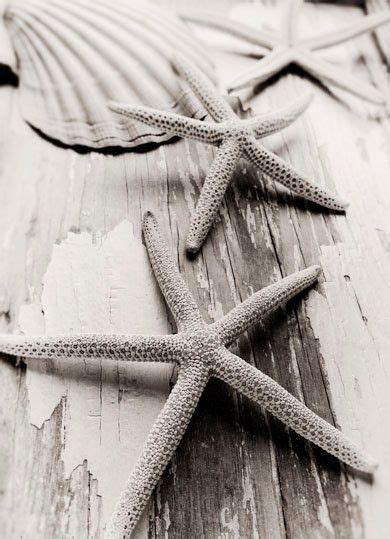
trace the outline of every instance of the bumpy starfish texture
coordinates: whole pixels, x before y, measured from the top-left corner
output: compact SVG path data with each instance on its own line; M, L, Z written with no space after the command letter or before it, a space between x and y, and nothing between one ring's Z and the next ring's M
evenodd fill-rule
M332 91L332 86L338 87L376 105L384 105L386 101L382 93L373 86L358 79L348 74L343 70L320 58L313 53L318 50L325 49L352 39L365 33L372 32L382 25L390 22L390 11L371 14L358 21L353 22L338 30L328 32L313 38L301 39L297 36L296 27L296 19L303 0L290 0L284 19L281 33L277 35L242 24L208 11L200 10L189 10L181 13L181 17L185 20L209 26L226 32L256 46L258 55L264 57L251 68L243 72L229 84L228 91L238 90L248 86L253 86L266 81L291 64L295 64L325 85Z
M274 133L291 124L309 105L311 97L306 95L280 110L245 120L239 119L224 98L220 96L209 79L194 66L181 57L175 57L174 66L203 104L216 123L202 121L141 106L131 106L114 102L109 107L116 112L137 121L159 128L176 135L218 146L218 152L205 180L195 212L192 216L186 246L188 252L195 253L199 250L214 220L239 158L243 156L265 173L301 196L318 204L336 211L343 211L347 204L310 182L286 163L259 143L257 139Z
M377 467L372 458L362 452L338 430L318 416L273 380L232 353L226 348L252 325L316 281L320 270L316 265L291 275L253 295L218 321L210 325L204 323L198 308L176 266L160 233L157 222L151 212L144 216L143 228L144 236L153 270L162 292L178 326L178 333L174 335L158 336L128 335L98 335L92 334L28 337L13 335L0 335L0 352L31 358L107 358L115 360L168 362L177 363L179 370L177 382L151 430L140 456L120 498L108 527L108 536L117 538L130 536L149 498L179 443L193 414L202 393L210 377L214 376L222 380L247 397L262 405L267 410L301 435L353 467L370 473Z

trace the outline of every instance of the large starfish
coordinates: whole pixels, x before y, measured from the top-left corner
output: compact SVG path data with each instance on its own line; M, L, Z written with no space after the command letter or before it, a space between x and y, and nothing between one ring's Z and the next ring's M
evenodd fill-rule
M291 275L272 285L259 291L233 309L220 320L210 325L205 324L196 305L169 252L153 215L149 212L144 216L143 227L144 237L154 273L167 303L177 323L178 334L162 336L81 334L77 335L37 336L0 335L0 352L30 358L107 358L115 360L171 362L176 363L179 369L178 378L146 441L140 456L120 498L108 527L108 536L113 537L129 537L158 481L182 438L208 380L214 376L227 383L242 394L258 403L298 433L348 464L363 471L372 472L376 466L372 458L362 452L338 430L318 416L273 380L232 353L226 348L253 324L316 281L320 270L316 265Z
M243 156L265 173L303 197L333 210L343 211L346 205L343 201L310 182L277 156L263 147L257 139L276 132L289 125L305 110L311 100L309 96L301 98L280 110L245 120L239 119L224 98L219 94L210 80L194 66L178 55L173 62L175 68L202 102L209 113L219 123L207 122L142 106L133 106L117 103L110 104L111 109L132 119L163 129L172 134L215 145L219 147L217 154L206 177L196 209L192 216L186 246L188 252L195 253L199 250L214 220L239 158Z
M348 74L345 69L338 68L313 53L318 50L328 48L354 38L362 34L374 31L377 27L390 22L390 11L371 14L338 30L327 32L312 38L298 38L296 30L296 19L303 0L290 0L286 10L280 34L275 35L266 31L257 29L205 10L187 10L179 15L185 20L209 26L226 32L256 46L258 55L264 57L251 68L243 72L228 85L228 91L236 90L249 86L253 86L266 81L291 64L295 64L325 85L332 91L332 86L338 87L377 105L385 104L385 97L373 86Z

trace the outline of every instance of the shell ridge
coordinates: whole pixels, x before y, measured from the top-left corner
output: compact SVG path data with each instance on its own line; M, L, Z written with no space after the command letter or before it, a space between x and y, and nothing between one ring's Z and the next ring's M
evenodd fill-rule
M202 105L193 96L183 97L178 78L171 65L172 52L178 50L205 70L210 71L211 63L204 52L196 54L201 47L180 20L170 19L163 12L135 4L127 5L122 2L110 6L109 0L95 0L96 9L88 10L86 0L14 0L7 7L6 15L8 30L13 36L12 43L20 64L17 71L20 77L19 101L24 119L42 133L67 145L82 145L90 148L115 147L130 147L151 142L159 143L171 139L171 135L127 119L120 119L109 110L107 105L110 100L153 106L165 110L172 110L192 116L198 115ZM139 23L142 15L144 24Z
M40 20L29 14L31 20L30 25L36 37L42 42L43 46L47 45L47 38L50 36L52 40L52 47L47 47L48 54L53 56L57 61L52 64L61 69L65 75L66 80L69 81L69 85L73 88L78 96L87 115L90 114L94 102L96 98L93 94L95 93L95 85L91 84L86 92L83 85L77 85L72 83L73 79L82 76L83 72L77 58L73 52L61 47L54 47L53 43L62 44L63 42L59 36L54 33L52 28L47 28ZM38 35L37 31L40 27L42 31ZM88 71L88 75L91 81L93 80ZM55 91L57 84L54 88Z
M31 48L25 47L25 53L31 58L31 63L35 49L35 57L39 58L39 61L36 65L40 66L38 75L41 80L49 80L52 84L54 92L55 90L55 76L52 72L53 68L55 71L59 67L57 61L48 62L52 58L51 53L51 49L47 47L41 42L42 48L46 54L46 59L40 50L37 41L39 37L30 26L28 22L24 21L18 21L21 32L19 39L24 36L24 40L28 40ZM37 93L38 88L34 87L33 92L26 104L22 98L22 110L27 108L26 117L33 117L36 109ZM57 113L61 111L63 115L68 115L68 108L65 109L63 100L57 101L51 98L50 102L57 109ZM57 76L61 81L61 77L64 77L66 85L72 84L68 77L58 69ZM29 82L24 80L23 74L20 79L22 83L29 86ZM74 100L74 107L81 110L76 100ZM70 92L69 98L73 97Z
M167 91L167 97L175 90L168 76L159 68L157 55L152 55L148 54L149 64L142 66L151 70L151 81L160 80L161 84L163 84ZM112 52L109 52L111 62L107 62L107 68L112 69L112 62L116 65L116 71L122 75L124 81L126 81L125 72L122 62L118 60ZM141 54L145 55L145 45L140 42L139 37L136 37L137 43L138 44L136 49L132 51L136 56L136 63L140 65L143 59ZM85 17L85 12L80 21L80 12L78 12L77 17L71 30L78 34L79 38L84 34L80 26L80 31L77 29L83 21L84 27L87 23ZM121 47L123 60L130 62L129 58L126 55L126 50L123 43L119 39L117 33L114 38L115 43ZM102 44L97 40L95 35L90 47L93 52L96 47L102 48ZM104 28L100 28L102 33L106 34L106 30ZM64 9L68 10L72 9L69 4ZM96 16L96 13L92 13L92 17ZM124 96L124 98L128 98L130 96ZM101 69L104 69L103 64Z

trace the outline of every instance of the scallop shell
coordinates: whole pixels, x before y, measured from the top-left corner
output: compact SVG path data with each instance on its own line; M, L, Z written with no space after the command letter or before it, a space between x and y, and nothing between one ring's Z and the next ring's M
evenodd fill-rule
M19 92L21 113L27 122L50 138L68 145L79 145L95 148L118 146L131 147L150 142L160 142L173 137L157 130L121 119L107 108L109 100L148 105L200 117L204 109L192 94L183 95L170 62L174 51L179 51L214 79L212 65L206 52L184 24L145 1L103 0L13 0L5 8L3 17L17 60L16 73L19 77ZM12 69L12 56L0 58L0 63L8 63Z

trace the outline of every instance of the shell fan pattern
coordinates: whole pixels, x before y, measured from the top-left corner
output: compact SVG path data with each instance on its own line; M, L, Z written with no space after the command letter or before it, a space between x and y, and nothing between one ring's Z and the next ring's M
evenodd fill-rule
M183 93L170 62L173 53L178 51L214 79L212 64L197 40L191 36L187 27L175 17L160 11L147 2L117 0L114 4L108 0L94 0L92 9L90 0L11 0L4 10L3 16L5 28L0 28L0 33L9 37L17 60L15 71L19 78L19 102L22 116L31 125L50 138L68 145L82 145L93 149L118 146L128 148L151 142L162 142L172 138L170 134L120 118L108 109L107 103L112 100L148 105L200 118L204 112L203 107L193 95Z

